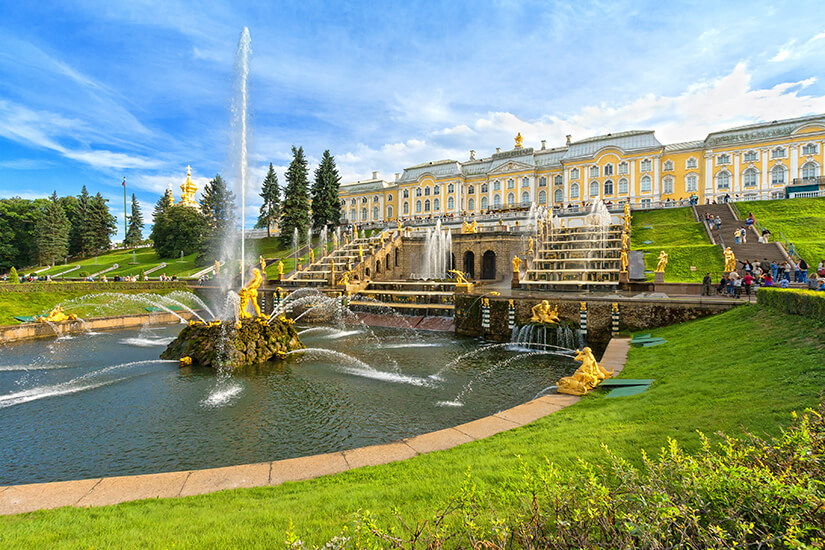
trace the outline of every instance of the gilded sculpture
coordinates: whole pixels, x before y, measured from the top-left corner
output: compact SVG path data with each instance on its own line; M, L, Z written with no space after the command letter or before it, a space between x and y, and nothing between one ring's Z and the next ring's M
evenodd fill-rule
M348 271L344 273L344 274L338 282L338 286L342 286L347 287L350 283L350 272Z
M261 255L260 257L259 255L260 269L261 273L264 274L266 269L266 262L265 258Z
M557 384L557 391L561 393L580 396L586 393L597 386L601 381L612 376L614 370L608 371L598 364L590 347L586 347L581 350L578 350L574 359L583 363L571 376L561 378Z
M533 255L534 253L534 239L530 236L528 243L528 249L527 254L529 255Z
M471 224L466 221L462 221L462 233L467 234L472 234L477 233L477 221L473 221Z
M283 276L284 272L284 266L283 262L279 260L277 266L277 272L279 276Z
M363 257L364 253L363 254L363 249L362 245L359 244L358 251L360 260L363 261Z
M630 239L629 235L627 231L623 231L621 237L621 248L624 250L629 250L630 246Z
M50 322L52 323L77 320L78 318L76 314L66 314L61 306L58 305L45 316L39 316L35 317L35 322Z
M724 256L725 262L724 271L727 272L736 271L736 261L735 256L733 252L730 247L727 247L724 252Z
M628 213L624 215L623 220L623 231L628 232L630 232L631 228L631 223L632 217L633 216Z
M337 232L334 232L333 235L333 250L334 250L338 248L338 236Z
M384 233L382 230L380 233L380 247L383 249L385 245L385 238Z
M547 300L543 300L531 308L532 316L529 322L533 323L546 324L548 325L553 324L559 324L561 320L558 314L558 306L552 308Z
M521 260L518 256L514 256L512 260L512 264L513 272L514 274L518 274L520 272Z
M621 265L621 269L619 270L625 274L628 270L628 254L626 250L621 250L620 255Z
M251 314L247 311L249 303L251 302L255 311L257 317L267 319L268 317L261 312L257 298L258 294L257 290L262 282L262 276L260 270L256 268L253 271L253 276L250 280L239 292L240 303L239 310L239 319L252 319Z
M315 261L315 254L313 249L311 247L309 251L310 263L314 263Z
M466 279L466 275L461 271L453 269L448 271L448 273L453 274L456 279L456 286L466 286L470 285L469 281Z
M668 262L668 255L663 249L658 256L658 263L655 272L664 272L666 266Z
M520 131L515 138L515 147L518 148L522 148L523 144L523 138L521 134L520 135Z

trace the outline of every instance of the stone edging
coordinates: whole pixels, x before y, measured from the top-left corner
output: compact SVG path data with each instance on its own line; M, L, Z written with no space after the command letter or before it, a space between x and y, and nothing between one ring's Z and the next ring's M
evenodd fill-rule
M288 481L302 481L366 466L374 466L412 458L418 455L451 448L523 426L577 402L581 398L560 394L554 394L541 397L523 404L471 422L389 443L325 454L252 464L197 470L21 485L0 487L0 516L68 506L82 507L112 505L128 501L156 498L168 498L206 494L222 490L280 485ZM615 376L623 369L629 347L629 339L612 339L600 363L608 369L613 368Z
M164 312L156 312L105 317L95 317L82 320L61 322L56 325L63 335L81 333L87 330L114 330L138 327L148 324L152 325L159 324L173 324L179 322L181 317L186 320L193 318L192 313L180 311L175 314ZM45 323L26 323L18 325L0 325L0 343L58 336L52 327Z

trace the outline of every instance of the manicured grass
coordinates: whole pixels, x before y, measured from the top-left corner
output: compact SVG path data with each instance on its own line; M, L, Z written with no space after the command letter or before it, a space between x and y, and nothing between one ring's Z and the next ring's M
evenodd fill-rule
M758 223L771 231L775 239L781 239L780 233L794 245L798 254L815 267L825 256L825 198L800 198L780 200L739 202L735 204L743 219L747 218L749 212L753 213ZM782 244L787 247L787 243Z
M663 248L668 254L668 263L665 270L665 282L701 282L706 273L711 272L716 280L716 274L722 271L724 264L724 257L721 248L717 245L705 244L707 245L685 246L652 247L637 248L645 253L645 263L647 270L654 270L657 266L659 253ZM654 280L654 274L647 274L647 280ZM691 270L692 266L697 269Z
M170 277L174 275L185 276L205 268L195 264L195 253L182 258L158 258L153 248L141 248L141 249L114 251L94 257L75 262L71 262L66 265L60 264L38 274L39 276L54 275L66 271L72 267L80 265L81 269L65 274L66 278L80 278L79 272L85 272L93 274L118 264L118 269L106 273L107 278L111 279L115 275L139 275L141 271L151 269L165 262L167 266L148 275L152 278L157 278L161 273L165 273ZM21 271L21 274L33 272L39 267Z
M391 524L395 513L412 522L430 517L454 496L469 470L475 482L504 502L510 484L521 475L520 460L535 464L548 459L565 471L576 467L579 458L597 464L608 463L601 444L638 465L642 448L653 455L673 437L689 452L699 448L698 429L716 441L718 429L735 436L745 432L777 434L792 411L815 405L825 381L824 353L825 327L811 320L764 309L756 305L743 305L727 313L679 325L644 332L667 339L667 343L653 348L632 348L623 378L656 378L650 390L636 396L608 400L600 389L577 404L524 427L446 451L420 456L405 462L356 470L320 479L268 488L230 491L182 499L152 500L94 509L68 508L0 518L0 541L7 546L35 548L150 547L268 548L281 546L292 521L296 532L308 544L320 544L337 535L357 511L370 510L381 524Z

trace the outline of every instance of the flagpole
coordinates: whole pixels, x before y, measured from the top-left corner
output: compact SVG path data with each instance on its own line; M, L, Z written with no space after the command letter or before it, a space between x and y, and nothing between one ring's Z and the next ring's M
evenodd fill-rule
M122 186L123 184L124 198L124 247L126 243L125 243L128 230L127 225L127 202L126 183L126 179L127 178L123 177L123 181Z

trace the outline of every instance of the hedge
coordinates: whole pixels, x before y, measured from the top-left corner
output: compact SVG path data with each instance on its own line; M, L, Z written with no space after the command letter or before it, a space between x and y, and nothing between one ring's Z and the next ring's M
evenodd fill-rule
M783 312L807 317L821 321L825 321L825 292L812 290L788 289L762 287L757 290L757 299L758 303Z
M38 282L14 284L0 284L0 293L55 292L74 292L78 291L99 292L138 291L154 291L160 289L187 289L189 285L184 281L152 282L137 282L133 283L125 282L79 282Z

